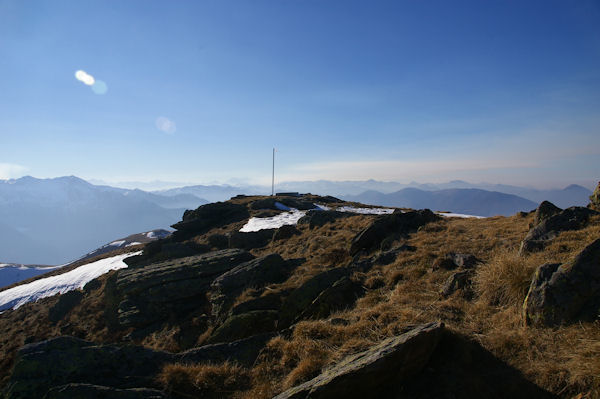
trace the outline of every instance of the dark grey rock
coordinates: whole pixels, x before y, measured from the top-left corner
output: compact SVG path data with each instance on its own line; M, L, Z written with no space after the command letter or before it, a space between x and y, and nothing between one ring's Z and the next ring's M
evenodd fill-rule
M342 267L329 270L312 277L300 286L291 292L289 296L285 299L280 311L279 322L279 329L287 327L297 320L301 313L325 290L333 285L337 281L343 277L348 276L352 273L352 269Z
M356 215L346 212L335 211L329 210L309 210L306 215L299 219L298 222L299 225L308 225L310 229L323 226L326 224L336 221L336 220Z
M279 310L281 307L283 299L282 295L278 292L279 293L269 293L265 295L243 302L235 306L231 310L231 314L234 315L256 310Z
M447 297L451 295L455 292L459 290L464 290L465 294L470 295L469 288L471 284L472 271L468 270L459 272L453 273L446 281L442 288L440 293L443 297Z
M560 232L581 229L588 223L590 217L599 214L599 213L591 209L583 207L570 207L547 218L530 230L521 245L520 253L526 253L543 249L546 244L559 235Z
M177 362L184 363L221 363L226 361L233 362L248 367L252 366L261 351L269 340L276 335L273 333L266 333L252 336L230 342L205 345L201 347L188 350L179 354Z
M399 254L403 252L414 252L416 249L416 247L405 244L397 248L391 250L385 251L380 254L375 258L374 263L377 265L387 265L393 263L396 259Z
M534 213L534 217L533 226L536 226L545 220L561 212L563 210L548 201L543 201L538 207Z
M249 250L251 249L264 247L271 242L275 231L275 229L264 229L259 231L253 232L241 232L237 231L230 234L228 244L230 248L240 248Z
M154 389L140 388L120 389L97 385L81 383L72 383L56 387L51 388L43 398L46 399L105 399L109 398L122 399L165 399L168 397L163 392Z
M300 314L299 319L322 319L337 311L343 310L354 305L356 299L364 295L365 289L359 284L351 280L347 277L342 277L331 286L322 291L304 311Z
M597 239L576 256L572 261L562 264L546 264L539 267L534 276L528 293L523 305L523 314L527 324L533 325L550 326L572 323L579 320L590 321L596 320L600 315L600 239Z
M274 310L258 310L231 316L220 326L213 332L208 341L208 343L230 342L254 335L271 332L277 330L278 311Z
M300 232L295 226L291 225L284 225L277 229L274 233L272 239L274 241L285 240L297 235L301 234Z
M382 241L391 235L396 235L401 236L417 230L420 227L428 223L436 221L441 218L426 208L425 210L411 211L404 213L397 209L393 214L380 216L368 227L362 231L352 240L350 248L350 255L353 256L361 251L370 251L380 247Z
M248 219L250 215L248 210L245 205L228 202L217 202L203 205L192 211L186 210L181 221L171 226L181 232L201 234L213 228L224 226L228 224Z
M468 269L474 268L478 264L482 262L473 255L469 254L464 254L451 252L447 254L442 257L435 260L433 266L432 265L433 270L443 269L448 270L452 270L457 268Z
M416 328L402 335L386 339L379 344L363 352L347 357L332 367L323 371L320 375L309 381L287 390L273 399L300 399L309 398L313 399L336 398L367 398L374 397L385 387L392 383L397 384L408 380L422 371L441 338L443 331L443 325L439 323L430 323Z
M180 315L198 308L201 303L206 302L206 293L211 283L215 278L240 264L253 258L248 252L237 249L229 249L150 265L142 268L124 269L119 271L116 283L117 295L119 299L118 312L118 321L122 327L144 327L173 315Z

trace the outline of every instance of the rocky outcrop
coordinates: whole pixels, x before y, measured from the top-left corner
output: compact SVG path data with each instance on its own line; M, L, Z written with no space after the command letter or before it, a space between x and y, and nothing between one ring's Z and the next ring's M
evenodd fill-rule
M271 254L241 264L216 278L211 284L210 297L213 315L219 318L223 317L232 305L234 300L245 288L260 288L273 283L280 283L286 280L295 267L298 265L301 260L283 260L279 254Z
M229 249L150 265L142 268L124 269L119 272L116 282L117 294L120 299L118 307L118 319L121 326L126 327L141 327L146 326L154 322L167 319L171 316L184 314L198 308L202 303L206 303L206 292L214 279L244 262L248 261L254 257L246 251L236 249Z
M476 398L490 398L494 399L509 398L527 399L532 398L551 398L555 397L528 381L516 370L508 366L478 344L444 328L440 323L431 323L410 328L402 335L386 339L379 344L365 351L348 357L336 364L322 371L320 375L311 380L279 394L275 399L325 399L334 398L357 399L371 398L388 399Z
M166 399L168 396L162 392L154 389L140 388L121 389L97 385L81 383L72 383L61 386L51 388L43 398L46 399L104 399L108 398L115 399Z
M285 240L297 235L301 234L300 232L295 226L291 225L285 225L275 230L275 231L272 237L272 241L274 242L276 241Z
M79 290L73 290L60 295L60 296L56 304L49 309L49 320L54 323L55 323L64 318L74 307L80 303L84 296L83 292Z
M379 248L383 240L393 235L400 236L405 235L417 230L420 227L428 223L436 221L441 218L426 208L425 210L403 212L397 209L393 214L380 216L368 227L359 233L352 241L350 247L350 254L353 256L362 250L369 251Z
M239 248L248 250L256 248L260 248L265 246L271 242L274 234L275 229L265 229L254 232L242 232L236 231L229 234L228 241L229 248Z
M308 280L299 287L292 291L288 297L284 300L279 317L279 327L284 328L290 325L297 320L301 313L325 290L333 285L338 280L351 274L352 270L347 268L340 267L329 270L316 275Z
M406 333L396 337L389 338L366 351L348 357L308 382L292 388L275 397L275 399L300 399L309 398L313 399L330 398L362 398L375 397L383 389L390 384L400 384L410 379L422 371L441 338L443 331L443 325L439 323L431 323L414 328Z
M600 211L600 181L590 197L590 203L588 207L595 210Z
M599 213L589 208L581 207L570 207L545 219L539 224L533 227L529 232L521 244L520 253L524 253L538 251L542 249L561 232L565 231L581 229L586 225L590 217Z
M457 291L462 290L465 296L469 297L472 293L470 289L471 283L471 279L474 273L470 270L467 270L454 273L448 278L441 289L440 294L443 297L448 297Z
M400 246L400 247L380 253L374 260L374 264L379 265L387 265L392 263L396 260L398 255L403 252L412 252L416 251L416 247L405 244Z
M229 342L255 335L274 331L277 329L278 311L274 310L256 310L245 313L234 315L230 317L224 322L213 332L208 341L210 343Z
M447 254L442 257L435 260L432 266L433 270L445 269L446 270L452 270L458 268L467 269L471 269L481 262L478 258L471 254L464 254L451 252Z
M322 291L304 311L300 314L299 319L320 319L328 317L333 312L345 309L351 306L355 303L356 299L364 295L365 291L361 284L356 283L347 277L342 277L331 286Z
M6 399L53 398L113 398L132 399L136 398L151 399L168 397L157 389L156 376L164 364L179 363L220 363L228 361L250 367L273 334L262 334L231 342L203 346L179 353L171 353L130 345L102 345L72 337L65 336L27 345L19 350L6 395Z
M548 201L543 201L536 209L534 215L533 226L536 226L541 223L545 220L561 212L563 210Z
M153 378L159 371L162 365L175 359L174 355L166 352L156 351L136 346L101 345L71 337L59 337L49 340L27 345L19 350L7 395L9 399L26 398L42 398L52 387L59 387L72 383L84 383L121 389L138 388L153 388L155 384Z
M523 315L526 323L531 325L552 326L573 322L579 320L594 320L599 317L600 301L600 238L589 245L571 261L564 264L546 264L538 267L523 305Z
M279 310L281 307L283 298L280 291L276 293L268 293L265 295L255 298L249 300L238 304L232 308L230 313L233 315L245 313L250 311L259 310Z
M204 205L192 211L186 210L181 221L171 226L180 232L201 234L212 228L220 227L232 223L244 220L250 217L249 211L245 205L229 202L217 202Z
M310 229L316 228L335 221L339 219L349 217L354 215L350 213L337 211L327 210L309 210L306 215L299 219L298 222L299 225L308 225Z

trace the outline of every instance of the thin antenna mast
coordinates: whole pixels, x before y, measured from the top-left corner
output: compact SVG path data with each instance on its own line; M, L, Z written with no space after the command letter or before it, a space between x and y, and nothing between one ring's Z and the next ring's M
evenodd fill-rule
M275 148L273 148L272 166L272 194L270 195L274 196L274 174L275 156Z

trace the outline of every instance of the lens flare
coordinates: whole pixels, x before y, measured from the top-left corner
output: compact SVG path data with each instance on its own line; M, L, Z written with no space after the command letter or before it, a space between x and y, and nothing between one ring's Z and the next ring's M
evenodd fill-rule
M77 70L75 73L75 78L80 81L89 86L93 86L95 82L95 80L93 76L89 74L82 70Z

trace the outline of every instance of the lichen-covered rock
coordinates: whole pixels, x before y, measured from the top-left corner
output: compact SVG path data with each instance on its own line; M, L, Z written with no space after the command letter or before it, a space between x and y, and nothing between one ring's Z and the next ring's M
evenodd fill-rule
M286 280L295 267L297 267L301 260L285 260L278 254L271 254L241 264L216 278L211 284L210 297L210 301L212 305L212 314L218 318L222 318L232 305L234 300L245 288L260 288L272 283L280 283Z
M142 327L167 318L172 315L182 315L195 309L206 300L206 292L214 279L244 262L254 258L251 254L245 251L237 249L228 249L190 257L182 258L150 265L142 268L124 269L119 271L116 283L118 297L120 301L118 307L118 319L121 326L126 327Z
M123 389L144 387L153 388L155 384L154 377L160 370L163 364L176 360L175 355L168 353L135 346L97 345L91 342L71 337L60 337L24 346L19 350L11 378L10 387L6 397L11 399L24 398L41 398L52 388L71 383L83 383Z
M277 329L278 311L274 310L257 310L241 314L231 316L220 326L213 332L208 341L209 343L228 342L234 341L254 335L275 331Z
M600 311L600 238L589 245L571 261L563 264L546 264L538 267L523 305L523 315L526 323L531 325L552 326L573 322L579 320L593 320L599 317Z
M278 395L273 399L302 399L309 398L314 399L337 398L369 398L378 397L378 392L392 384L398 384L408 380L419 373L424 368L442 336L444 326L440 323L431 323L417 327L402 335L386 339L379 344L363 352L347 357L312 380L292 388Z
M588 206L589 208L594 209L598 211L600 211L600 182L599 182L593 193L590 197L590 203Z
M372 224L355 236L351 243L350 250L350 255L353 256L362 250L369 251L380 247L382 241L391 235L405 235L428 223L436 221L441 218L429 210L423 210L404 212L397 210L392 214L379 216Z
M351 213L329 210L309 210L306 215L299 219L298 222L299 225L308 225L310 229L321 227L326 224L334 221L340 219L352 216L355 216Z
M561 212L563 210L548 201L543 201L536 210L534 214L533 226L536 226L545 220Z
M521 244L520 251L521 254L540 250L544 248L546 244L558 236L560 232L579 229L584 227L588 222L590 217L599 214L599 213L591 209L583 207L571 207L549 217L531 229Z
M279 327L283 328L287 327L297 320L301 313L325 290L341 278L350 275L352 270L348 268L341 267L329 270L316 275L308 280L299 287L292 291L289 296L285 299L281 308L279 322Z
M330 287L323 290L301 314L298 319L320 319L328 317L333 312L345 309L351 306L355 303L356 299L364 295L365 291L361 284L356 283L347 277L342 277Z
M194 210L186 210L181 221L171 226L179 231L200 234L205 232L212 228L218 227L243 220L249 218L250 214L246 206L241 204L226 202L217 202L203 205Z

